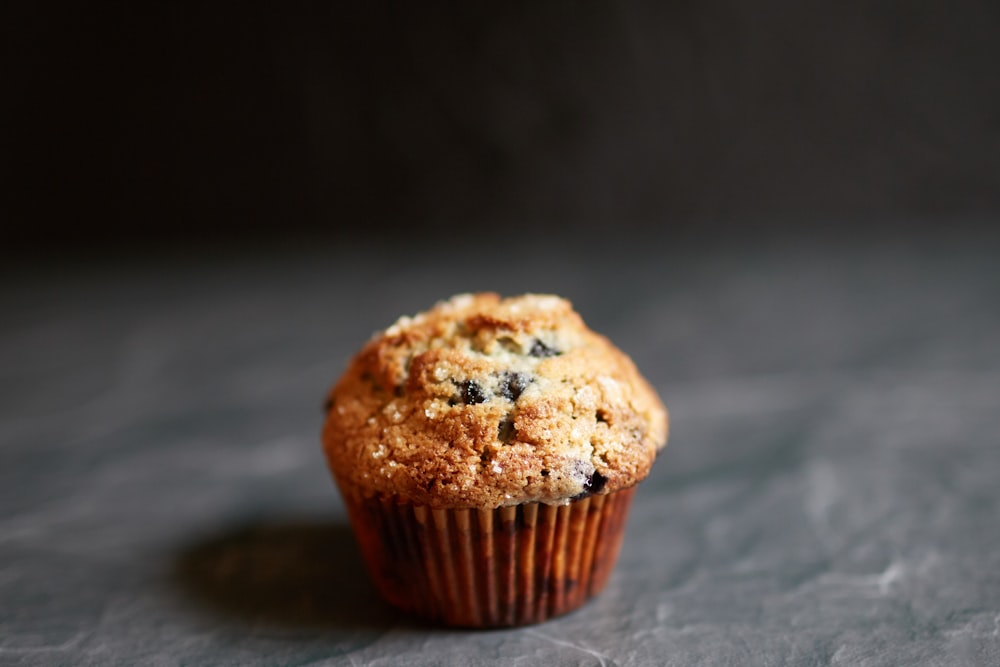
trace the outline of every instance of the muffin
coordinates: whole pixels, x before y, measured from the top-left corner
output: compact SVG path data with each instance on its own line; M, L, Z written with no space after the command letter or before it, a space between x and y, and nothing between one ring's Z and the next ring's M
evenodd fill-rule
M456 296L415 317L404 317L366 343L329 394L323 442L328 463L344 500L363 556L377 589L393 605L424 618L451 625L479 627L533 624L576 608L604 587L618 554L635 485L646 477L667 436L667 413L656 394L624 353L586 327L569 302L555 296L527 295L503 299L492 293Z

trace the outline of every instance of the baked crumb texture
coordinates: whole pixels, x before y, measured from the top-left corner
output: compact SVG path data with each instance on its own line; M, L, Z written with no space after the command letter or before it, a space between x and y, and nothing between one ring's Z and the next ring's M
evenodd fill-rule
M605 494L631 486L646 477L667 436L668 415L652 387L640 376L631 360L602 336L589 330L568 301L554 296L528 295L503 299L493 293L456 296L415 317L404 317L366 343L330 394L323 441L330 466L343 492L397 497L416 504L440 508L493 508L531 502L558 504L593 494Z

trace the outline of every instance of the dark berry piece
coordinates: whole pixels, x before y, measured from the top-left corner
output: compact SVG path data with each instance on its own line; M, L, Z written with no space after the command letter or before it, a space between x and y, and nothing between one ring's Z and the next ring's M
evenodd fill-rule
M460 387L462 401L467 405L484 403L489 398L480 385L473 380L469 380L462 383Z
M604 475L596 471L587 480L584 485L586 491L592 494L599 493L605 486L608 480Z
M515 402L532 381L529 377L521 373L513 372L506 372L501 376L499 384L499 390L502 396L508 400Z
M583 485L583 491L571 499L578 500L600 492L605 486L608 481L606 477L599 472L595 471L586 479Z
M536 338L529 352L530 357L543 358L561 355L562 352L554 348L550 347L540 340Z
M500 442L507 443L514 439L516 432L513 418L509 415L500 420L498 427L498 439Z
M542 469L540 472L541 476L544 477L548 477L550 473L550 471L546 469Z

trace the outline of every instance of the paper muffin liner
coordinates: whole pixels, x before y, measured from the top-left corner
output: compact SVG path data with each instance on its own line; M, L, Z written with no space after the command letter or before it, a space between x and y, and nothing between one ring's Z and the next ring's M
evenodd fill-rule
M429 620L456 626L479 627L512 626L537 623L573 610L604 588L617 559L635 486L612 493L581 498L564 505L524 504L490 510L460 509L433 509L393 497L345 498L362 554L377 589L392 605Z

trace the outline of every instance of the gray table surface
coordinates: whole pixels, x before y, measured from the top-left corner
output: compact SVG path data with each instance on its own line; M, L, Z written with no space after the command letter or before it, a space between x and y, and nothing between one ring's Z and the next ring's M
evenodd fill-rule
M410 251L400 246L262 252L22 267L5 275L0 294L0 663L24 665L655 665L1000 665L1000 244L976 234L937 237L929 231L919 238L758 239L740 243L650 241L601 251L546 245L508 257L501 247ZM571 298L588 321L627 350L661 393L672 414L672 440L637 495L621 559L606 591L578 612L535 627L479 632L423 627L384 606L366 579L318 445L323 394L370 332L455 292L478 290L558 292Z

